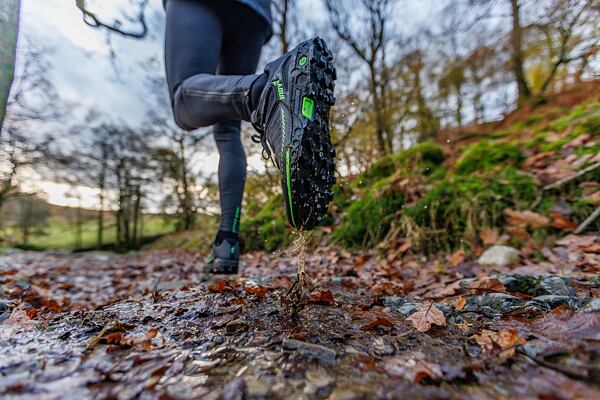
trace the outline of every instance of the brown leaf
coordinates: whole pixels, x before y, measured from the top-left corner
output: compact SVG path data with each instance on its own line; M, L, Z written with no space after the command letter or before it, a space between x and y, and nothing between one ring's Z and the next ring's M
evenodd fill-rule
M480 279L473 282L468 285L469 288L484 292L496 292L505 293L506 289L504 285L497 279L486 277Z
M418 331L422 332L426 332L430 330L432 324L440 326L446 326L446 321L445 316L443 312L437 308L432 301L429 305L422 303L418 309L418 311L409 316L407 320L411 321L413 325Z
M521 212L507 208L504 212L508 224L513 226L522 227L531 226L535 228L548 226L550 222L548 218L542 215L529 210Z
M483 228L480 232L480 240L481 238L483 244L486 245L492 245L498 242L499 236L499 234L497 230L493 228Z
M417 351L386 358L384 362L383 367L389 375L401 377L413 382L418 383L428 378L435 380L441 379L443 375L441 368L438 364L432 362L425 359L425 355L421 351Z
M208 285L208 290L213 293L218 293L229 292L233 291L233 289L226 280L219 280L212 285Z
M594 243L596 244L592 244L584 246L580 246L580 248L583 252L592 253L600 253L600 243Z
M311 294L311 298L312 302L319 303L331 303L335 302L335 300L331 291L330 291L325 290L320 292Z
M517 345L521 345L525 343L525 339L520 336L516 328L510 327L499 332L483 329L480 334L471 336L470 338L475 340L485 352L491 352L495 349L501 350L498 357L505 358L511 357L515 351L514 347Z
M466 303L466 301L464 297L462 296L460 296L455 300L454 305L455 310L459 311L463 310Z
M259 298L264 298L267 293L269 290L269 288L260 286L256 286L258 287L249 287L244 289L247 293L256 295Z
M144 337L144 340L148 340L149 341L155 337L156 337L158 333L158 329L154 327L151 327L147 332Z
M401 254L406 252L407 251L411 248L412 244L410 240L406 240L404 243L397 248L397 252Z
M555 228L567 231L574 231L577 227L577 223L563 216L557 212L553 212L551 216L551 226Z
M377 317L374 321L361 327L360 329L364 331L369 331L374 329L377 327L383 326L388 327L393 329L394 327L393 323L386 319L385 318Z
M123 334L120 332L113 332L106 336L105 339L107 344L121 344L121 343L123 339Z
M31 309L26 312L27 317L30 317L28 318L33 319L38 315L40 310L36 309Z
M459 249L450 255L450 262L453 267L456 267L465 260L465 253L463 249Z

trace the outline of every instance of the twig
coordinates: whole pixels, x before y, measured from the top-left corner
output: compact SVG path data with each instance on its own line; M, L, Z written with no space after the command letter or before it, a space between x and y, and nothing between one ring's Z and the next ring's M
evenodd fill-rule
M573 180L595 169L600 167L600 162L597 162L573 174L561 179L556 182L544 186L538 194L535 201L531 206L531 209L536 209L542 201L543 196L543 192L546 191L558 188L564 184Z
M597 162L581 170L574 174L570 175L551 184L544 186L542 190L544 191L554 189L561 186L566 183L575 179L595 169L600 167L600 162Z
M600 206L598 207L597 207L595 211L578 226L574 232L575 234L579 234L583 232L586 228L600 216Z

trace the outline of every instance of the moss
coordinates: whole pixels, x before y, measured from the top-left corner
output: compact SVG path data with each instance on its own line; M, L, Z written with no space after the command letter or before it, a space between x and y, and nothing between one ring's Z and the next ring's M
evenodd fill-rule
M509 166L498 172L492 171L485 175L454 176L439 182L422 198L413 206L406 209L406 214L424 234L426 250L448 247L453 248L464 244L471 245L477 242L479 230L484 227L496 226L501 222L504 209L508 207L515 208L526 208L535 198L537 192L534 180L530 177Z
M240 229L241 233L242 245L245 251L260 250L272 251L286 245L290 240L292 230L287 227L282 195L279 194L268 201L256 216L242 219Z
M518 146L512 143L482 141L474 144L467 148L456 164L455 169L456 174L468 174L479 171L488 171L499 165L505 165L510 164L518 166L525 158Z
M353 248L375 245L381 241L389 231L392 219L402 207L404 203L404 195L399 191L385 190L377 191L373 190L366 193L364 197L352 203L344 217L342 222L335 231L332 236L332 240L345 246Z
M580 124L580 126L584 132L593 135L600 135L600 109L588 117L583 120Z
M442 164L445 159L444 153L440 147L431 143L421 143L402 152L388 155L385 156L370 166L360 177L355 180L354 185L358 187L370 187L376 182L384 178L390 177L400 170L406 175L418 173L428 175L438 168Z

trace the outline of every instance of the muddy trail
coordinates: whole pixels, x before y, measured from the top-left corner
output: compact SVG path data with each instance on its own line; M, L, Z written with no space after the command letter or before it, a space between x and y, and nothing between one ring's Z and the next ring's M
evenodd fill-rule
M516 266L499 268L480 265L457 254L433 259L400 254L350 253L327 247L312 249L306 257L306 271L316 285L304 307L292 318L286 296L295 279L296 257L257 253L245 255L243 272L235 279L208 281L196 270L202 259L191 253L167 251L124 255L96 254L70 255L16 252L0 255L0 395L7 398L46 399L114 398L209 399L270 398L282 399L493 398L600 398L600 235L571 236L562 239L552 248L544 249L545 261L523 258Z

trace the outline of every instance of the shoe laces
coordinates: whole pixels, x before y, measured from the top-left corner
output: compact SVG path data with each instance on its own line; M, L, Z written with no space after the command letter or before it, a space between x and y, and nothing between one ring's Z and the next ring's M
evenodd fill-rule
M259 126L254 125L254 127L259 133L251 136L252 141L256 143L260 143L261 144L263 148L262 153L262 157L266 160L267 160L272 157L271 156L271 152L267 141L266 135L263 129L258 127Z

